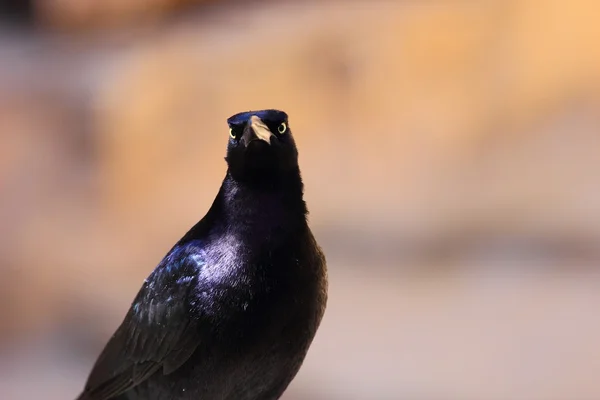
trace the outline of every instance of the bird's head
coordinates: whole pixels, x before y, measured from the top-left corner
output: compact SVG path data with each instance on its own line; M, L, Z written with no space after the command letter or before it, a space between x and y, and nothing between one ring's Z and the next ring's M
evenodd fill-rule
M229 140L226 159L232 177L241 182L259 183L264 182L275 182L298 172L298 152L289 126L288 115L283 111L268 109L269 110L252 111L239 113L232 116L227 120L229 127Z

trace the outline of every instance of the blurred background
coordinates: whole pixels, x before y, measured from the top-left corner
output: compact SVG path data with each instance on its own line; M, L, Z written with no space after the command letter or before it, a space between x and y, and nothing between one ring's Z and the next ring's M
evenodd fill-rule
M302 369L283 399L600 400L600 46L600 4L583 0L424 1L368 1L32 0L3 0L0 9L0 398L10 400L73 399L81 388L98 353L121 320L143 280L175 241L206 212L225 173L226 118L239 111L272 107L287 110L299 148L311 225L329 260L330 298L326 316Z

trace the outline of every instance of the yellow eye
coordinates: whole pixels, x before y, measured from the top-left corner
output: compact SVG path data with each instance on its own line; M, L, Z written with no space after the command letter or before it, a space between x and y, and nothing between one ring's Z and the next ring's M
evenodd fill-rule
M229 134L231 138L235 139L235 135L233 129L234 128L230 128L229 130Z
M281 134L285 133L287 131L287 127L286 123L281 123L278 127L278 132Z

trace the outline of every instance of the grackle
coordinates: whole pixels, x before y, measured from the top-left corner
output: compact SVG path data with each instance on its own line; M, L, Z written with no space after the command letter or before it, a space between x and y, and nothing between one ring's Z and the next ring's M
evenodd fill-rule
M178 241L144 282L123 321L111 338L97 360L78 400L159 400L163 399L226 400L274 400L280 397L299 370L323 317L327 300L327 275L325 258L307 223L307 210L303 197L303 186L298 163L298 153L285 112L273 109L234 114L228 119L229 135L226 158L228 169L218 193L207 214Z

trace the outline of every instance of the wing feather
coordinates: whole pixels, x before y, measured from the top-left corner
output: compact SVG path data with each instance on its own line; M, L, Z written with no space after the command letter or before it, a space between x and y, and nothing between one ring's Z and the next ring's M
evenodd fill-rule
M156 373L170 374L182 366L194 352L202 340L199 327L199 317L190 313L190 297L198 282L199 272L204 264L197 246L175 247L163 260L144 283L122 323L103 350L91 372L84 390L79 399L107 400L124 393Z

